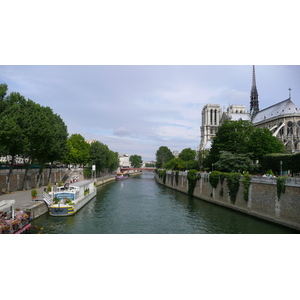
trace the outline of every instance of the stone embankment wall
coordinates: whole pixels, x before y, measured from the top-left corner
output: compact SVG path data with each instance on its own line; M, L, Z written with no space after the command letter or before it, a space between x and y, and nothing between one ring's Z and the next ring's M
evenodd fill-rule
M53 168L51 174L50 179L50 183L54 184L55 183L61 181L65 182L69 180L71 176L75 174L75 175L82 176L82 170L74 171L67 168L63 168L57 169ZM23 189L23 185L25 174L25 169L14 169L12 174L10 176L9 192L17 191ZM39 169L30 169L27 173L25 181L25 190L29 190L37 187ZM4 193L8 191L8 185L7 183L9 170L0 170L0 192ZM40 186L47 186L50 172L50 169L45 169L42 173L40 179Z
M277 190L276 179L257 177L253 177L249 189L249 197L247 202L243 194L244 188L240 179L240 185L235 203L231 203L226 178L223 183L219 182L216 188L212 187L209 181L209 173L201 173L201 179L197 180L193 196L212 203L220 205L257 217L286 226L300 231L300 180L287 179L285 193L282 193L279 200L277 194ZM179 191L188 194L188 186L187 173L183 172L179 172L178 185L176 183L176 179L175 172L167 171L165 185L156 173L155 178L157 182L168 187Z

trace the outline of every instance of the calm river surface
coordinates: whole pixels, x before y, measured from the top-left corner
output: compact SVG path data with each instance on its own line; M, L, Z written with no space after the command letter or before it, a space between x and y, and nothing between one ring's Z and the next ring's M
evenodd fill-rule
M189 196L157 184L151 173L144 173L119 182L112 182L98 187L98 192L97 196L73 216L65 217L52 217L46 214L33 221L32 225L44 228L43 233L60 234L166 234L215 234L225 233L230 234L243 233L254 234L261 233L265 234L296 233L296 231L242 214Z

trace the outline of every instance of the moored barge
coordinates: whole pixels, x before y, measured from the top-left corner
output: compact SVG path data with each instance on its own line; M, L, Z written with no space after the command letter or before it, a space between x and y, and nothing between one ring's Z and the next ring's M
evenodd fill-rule
M52 216L69 216L74 214L86 204L95 197L97 193L97 189L93 181L89 180L80 181L72 184L73 185L66 184L62 187L57 187L58 191L54 192L52 202L49 206L49 214Z

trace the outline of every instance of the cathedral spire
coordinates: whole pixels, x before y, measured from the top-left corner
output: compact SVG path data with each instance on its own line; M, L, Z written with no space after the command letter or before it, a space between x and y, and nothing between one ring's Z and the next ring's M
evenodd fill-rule
M259 107L258 94L256 84L255 70L255 66L253 64L252 80L252 84L250 98L250 111L252 120L259 111Z

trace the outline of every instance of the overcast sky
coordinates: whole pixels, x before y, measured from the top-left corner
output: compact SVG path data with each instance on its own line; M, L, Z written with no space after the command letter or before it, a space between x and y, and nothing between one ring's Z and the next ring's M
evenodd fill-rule
M160 146L166 146L173 151L180 151L185 148L197 149L200 139L201 113L203 106L208 103L220 104L222 108L227 108L231 104L238 104L245 105L249 111L250 92L252 80L252 66L229 65L171 66L98 66L72 66L68 65L38 66L19 66L1 65L0 70L0 82L8 84L9 92L18 92L24 96L44 106L50 106L54 112L60 115L67 125L69 134L79 133L86 139L93 139L98 140L107 145L111 150L131 155L138 154L146 161L155 159L155 154ZM285 99L289 96L288 88L292 89L292 100L300 108L300 66L268 66L257 65L256 70L256 80L259 96L260 110Z

